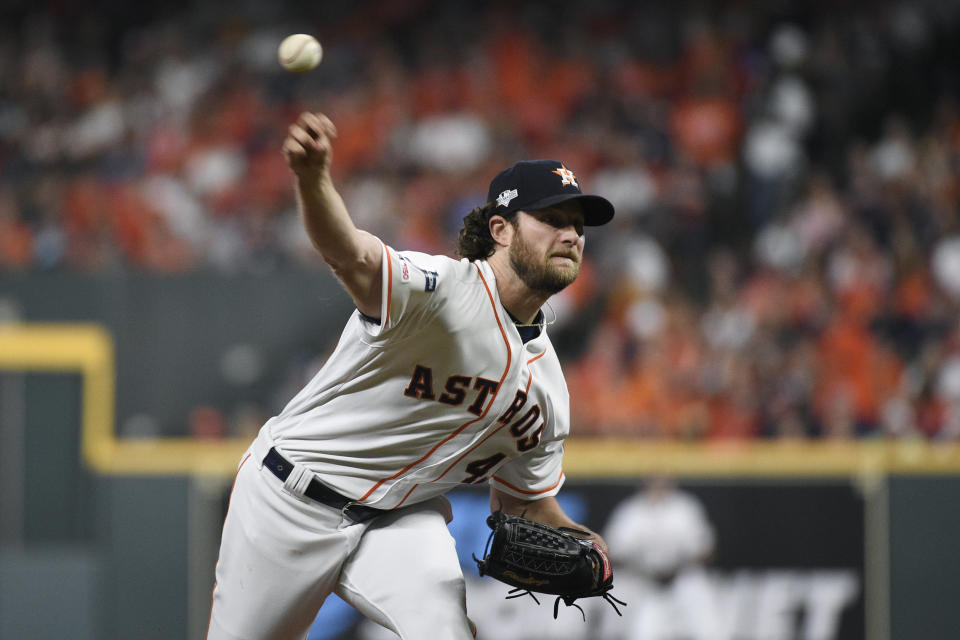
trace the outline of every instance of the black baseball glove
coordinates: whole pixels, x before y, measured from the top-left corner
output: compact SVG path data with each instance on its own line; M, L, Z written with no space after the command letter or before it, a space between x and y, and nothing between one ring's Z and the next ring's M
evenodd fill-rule
M558 529L520 517L497 511L487 518L487 524L492 530L481 561L474 556L480 575L488 575L513 587L507 599L529 595L539 604L534 592L558 596L554 604L554 618L558 616L558 609L561 599L568 606L574 606L583 611L575 602L579 598L599 596L611 604L618 615L622 615L615 604L626 605L608 592L613 588L611 566L606 554L595 544L576 535L589 536L589 532L563 527Z

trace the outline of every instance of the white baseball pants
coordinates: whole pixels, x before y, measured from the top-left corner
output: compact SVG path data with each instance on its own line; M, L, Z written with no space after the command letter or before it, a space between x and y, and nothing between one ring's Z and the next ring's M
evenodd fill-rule
M333 508L292 494L268 469L261 466L263 444L254 443L238 470L223 531L207 640L300 640L305 638L322 603L333 591L365 616L395 632L402 640L472 640L475 636L466 614L465 586L453 539L446 527L450 506L444 497L390 512L364 523L355 523Z

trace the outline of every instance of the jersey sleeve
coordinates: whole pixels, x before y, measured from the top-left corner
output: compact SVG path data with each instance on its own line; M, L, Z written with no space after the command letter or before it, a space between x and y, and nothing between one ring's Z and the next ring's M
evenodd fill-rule
M527 500L553 496L558 493L565 480L562 468L563 447L562 440L555 440L546 443L522 456L514 459L500 467L489 481L490 485L500 491L521 499Z
M445 256L436 256L410 251L398 251L382 242L382 270L381 313L379 319L367 319L364 326L369 334L377 336L395 332L396 328L405 325L409 328L417 325L417 320L424 320L439 303L446 291L442 284L455 261Z

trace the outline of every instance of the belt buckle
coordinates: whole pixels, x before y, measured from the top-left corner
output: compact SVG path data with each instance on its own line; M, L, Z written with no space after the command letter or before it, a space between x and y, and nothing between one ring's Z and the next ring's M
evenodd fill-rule
M356 523L364 522L372 518L371 517L370 513L364 514L362 511L355 516L351 514L350 510L355 507L362 508L366 506L359 502L355 501L348 501L341 509L342 516L351 520Z
M347 518L355 522L358 522L357 518L352 517L348 511L353 507L360 503L353 501L347 501L340 510L342 517Z

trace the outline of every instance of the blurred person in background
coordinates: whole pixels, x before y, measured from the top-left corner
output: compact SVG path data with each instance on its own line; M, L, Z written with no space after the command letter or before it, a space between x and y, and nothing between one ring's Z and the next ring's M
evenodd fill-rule
M719 621L714 596L704 567L714 551L714 532L702 504L695 496L677 487L673 479L663 475L649 477L644 485L614 508L602 533L611 546L611 559L617 572L618 586L630 594L630 608L623 613L627 617L625 638L631 640L716 640Z

